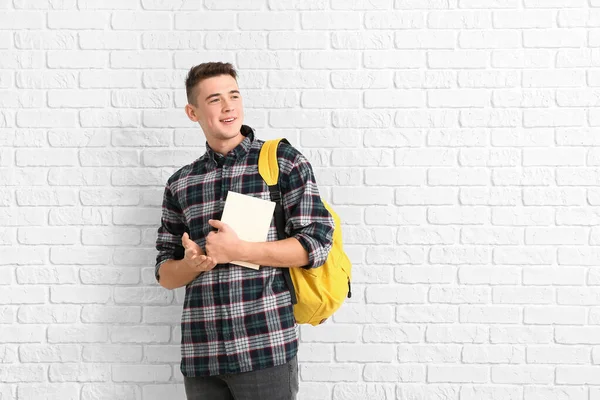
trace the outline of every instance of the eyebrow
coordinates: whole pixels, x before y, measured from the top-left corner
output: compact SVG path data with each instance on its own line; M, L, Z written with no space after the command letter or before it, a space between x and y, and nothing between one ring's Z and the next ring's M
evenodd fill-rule
M205 100L205 101L210 99L210 98L219 96L222 94L218 93L216 93L209 95ZM232 90L228 93L230 94L237 93L237 94L241 93L237 90Z

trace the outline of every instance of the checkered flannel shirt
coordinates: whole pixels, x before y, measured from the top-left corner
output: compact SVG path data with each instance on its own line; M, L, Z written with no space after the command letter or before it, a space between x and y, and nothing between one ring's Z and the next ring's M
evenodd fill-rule
M281 268L262 266L258 271L231 264L224 264L202 274L186 286L181 325L181 372L187 377L229 374L262 369L286 363L296 355L298 344L298 330L294 319L290 293L285 283ZM210 230L208 219L220 219L228 190L270 200L269 188L258 173L258 157L263 141L255 139L253 130L247 126L242 126L243 141L224 157L207 146L207 152L194 162L183 167L169 178L164 193L161 224L158 230L155 278L160 279L160 267L166 260L183 258L181 239L185 231L203 250ZM280 182L286 221L286 234L297 239L309 255L308 269L324 264L332 244L333 219L322 203L311 166L304 156L291 146L282 143L279 148ZM273 220L268 235L268 241L278 240L275 224Z

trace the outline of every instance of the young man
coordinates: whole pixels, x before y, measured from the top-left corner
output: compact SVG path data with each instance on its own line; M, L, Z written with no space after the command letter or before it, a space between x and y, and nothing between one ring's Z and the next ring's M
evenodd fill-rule
M187 398L191 400L295 400L298 389L298 365L297 361L298 335L289 290L283 277L282 268L316 268L324 263L332 244L333 220L321 201L311 166L304 156L288 144L281 144L278 151L280 170L280 183L286 220L286 239L279 240L273 220L266 243L251 243L240 240L231 228L219 221L228 190L270 200L269 190L257 170L259 152L263 142L255 137L253 129L243 124L243 105L234 68L229 63L205 63L191 68L186 80L188 102L185 111L189 119L200 124L206 138L206 153L192 163L181 168L169 178L164 193L162 218L157 240L156 278L163 287L170 289L186 286L182 318L182 357L181 366ZM258 271L230 264L234 260L251 262L262 266Z

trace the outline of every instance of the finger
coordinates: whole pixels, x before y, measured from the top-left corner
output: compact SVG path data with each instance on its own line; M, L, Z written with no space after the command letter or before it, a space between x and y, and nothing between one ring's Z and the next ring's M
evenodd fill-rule
M211 226L219 230L226 230L227 225L218 220L216 220L210 219L208 222Z
M182 237L182 244L186 250L189 246L189 242L191 242L191 241L187 232L184 232L184 233Z

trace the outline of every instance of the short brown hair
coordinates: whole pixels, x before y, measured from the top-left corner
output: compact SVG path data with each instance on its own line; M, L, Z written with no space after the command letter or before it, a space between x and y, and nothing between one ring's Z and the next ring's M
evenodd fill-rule
M188 103L195 104L194 87L200 82L205 79L222 75L229 75L237 80L237 73L232 64L231 63L215 62L207 62L195 66L190 69L186 78L186 91Z

